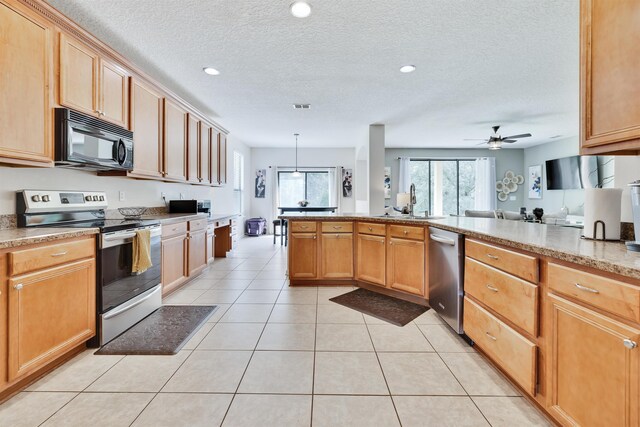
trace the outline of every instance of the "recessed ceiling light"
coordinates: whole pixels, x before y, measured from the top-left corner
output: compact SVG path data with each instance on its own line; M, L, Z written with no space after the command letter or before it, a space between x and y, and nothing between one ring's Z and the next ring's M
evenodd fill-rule
M416 70L416 67L413 65L405 65L400 68L400 72L405 73L410 73Z
M291 13L294 17L300 18L304 18L308 17L311 13L311 5L305 1L295 1L290 5L290 9Z
M206 74L211 75L219 75L220 73L217 69L210 67L206 67L202 69Z

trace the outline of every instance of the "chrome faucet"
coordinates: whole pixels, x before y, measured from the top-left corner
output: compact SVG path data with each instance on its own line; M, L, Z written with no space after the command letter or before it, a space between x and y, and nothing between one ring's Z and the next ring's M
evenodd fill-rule
M410 217L414 217L414 207L416 203L416 193L415 184L412 183L410 187L410 194L409 213Z

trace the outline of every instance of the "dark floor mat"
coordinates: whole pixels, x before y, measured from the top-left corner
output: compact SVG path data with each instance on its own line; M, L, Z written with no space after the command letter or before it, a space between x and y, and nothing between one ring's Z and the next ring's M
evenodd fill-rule
M119 336L102 347L94 354L101 355L175 355L217 309L217 306L204 306L168 305L160 308L139 322Z
M351 292L329 299L334 302L398 326L403 326L410 322L428 310L429 307L424 306L385 295L360 288Z

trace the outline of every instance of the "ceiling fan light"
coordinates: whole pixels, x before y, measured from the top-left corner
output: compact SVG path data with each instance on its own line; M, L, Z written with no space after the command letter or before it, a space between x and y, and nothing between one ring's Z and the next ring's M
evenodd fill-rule
M501 149L501 143L498 141L490 141L488 149L491 150L497 150Z
M290 11L293 16L299 18L307 18L311 13L311 5L305 1L300 0L293 2L290 6Z

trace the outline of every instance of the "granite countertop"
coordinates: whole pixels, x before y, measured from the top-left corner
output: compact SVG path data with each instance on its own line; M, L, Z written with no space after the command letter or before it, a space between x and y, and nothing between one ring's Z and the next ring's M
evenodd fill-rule
M210 216L204 213L161 213L157 214L143 215L141 219L151 219L160 221L161 224L166 225L184 221L203 219L207 219L209 223L237 216L237 214L213 214Z
M312 213L308 215L281 215L282 219L335 220L359 220L374 222L426 225L463 234L468 237L473 237L511 247L621 275L640 280L640 253L628 251L623 242L606 242L581 239L582 230L576 228L488 218L450 217L439 219L413 219L395 216L379 217L354 214L334 215Z
M0 230L0 249L12 248L21 246L41 243L100 233L98 228L42 228L36 227L34 228L17 228Z

